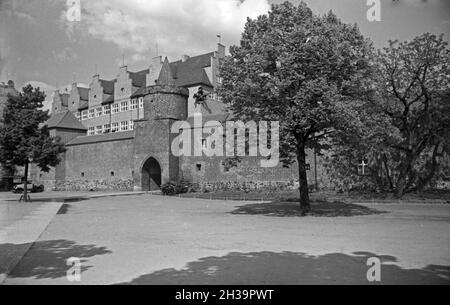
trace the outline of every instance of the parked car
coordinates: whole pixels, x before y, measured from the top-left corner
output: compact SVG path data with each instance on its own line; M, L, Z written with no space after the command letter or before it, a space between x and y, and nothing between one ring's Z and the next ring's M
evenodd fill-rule
M37 193L44 192L44 186L42 185L38 185L40 186L30 183L27 186L28 191L31 193ZM13 189L13 193L17 193L15 194L21 193L25 190L24 189L25 184L17 184L19 185L15 185Z

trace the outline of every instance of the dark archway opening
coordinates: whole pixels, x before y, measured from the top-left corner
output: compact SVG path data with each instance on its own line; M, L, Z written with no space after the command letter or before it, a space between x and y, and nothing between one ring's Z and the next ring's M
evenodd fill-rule
M142 190L145 191L155 191L160 190L162 177L161 179L161 168L157 160L153 158L149 158L145 163L142 170Z

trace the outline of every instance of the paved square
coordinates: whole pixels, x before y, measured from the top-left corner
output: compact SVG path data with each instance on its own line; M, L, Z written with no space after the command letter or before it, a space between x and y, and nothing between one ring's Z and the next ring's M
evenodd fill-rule
M295 213L273 214L266 212L269 205L262 203L214 201L194 199L184 199L145 195L120 197L98 198L69 203L58 214L6 280L6 284L74 284L67 281L67 259L75 257L82 261L82 276L80 284L314 284L369 284L366 275L369 268L366 264L369 257L379 257L382 261L382 284L417 284L450 283L450 205L377 205L361 207L355 206L348 207L344 217L316 217L300 218Z

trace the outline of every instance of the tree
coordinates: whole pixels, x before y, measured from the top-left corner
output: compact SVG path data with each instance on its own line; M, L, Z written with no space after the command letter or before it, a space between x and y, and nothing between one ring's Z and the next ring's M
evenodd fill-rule
M44 124L49 118L48 111L42 111L45 94L39 90L39 88L34 89L30 84L23 88L23 92L15 96L8 96L8 100L4 112L3 122L0 128L0 162L11 168L17 166L24 167L24 201L28 200L27 192L28 176L29 168L30 164L36 164L43 172L48 172L50 167L54 167L60 162L59 155L66 151L59 138L55 138L51 137L47 128Z
M370 177L373 185L379 189L393 191L398 198L411 191L420 190L434 183L448 166L450 146L450 51L446 42L440 37L427 33L405 42L390 41L389 47L379 51L377 58L376 72L368 90L367 101L361 105L359 120L351 133L342 134L335 138L336 155L334 164L341 167L340 172L346 167L359 155L370 159Z
M310 212L309 190L306 169L306 153L308 148L322 149L321 141L347 122L353 115L348 107L349 103L357 94L358 84L370 71L371 45L361 34L357 26L344 24L331 12L324 16L315 16L303 1L298 7L286 2L279 5L273 5L268 15L259 16L256 20L248 19L239 46L232 46L230 50L231 56L222 62L221 75L224 81L218 92L235 116L242 120L267 121L280 121L280 152L282 161L285 166L290 166L297 161L299 173L300 191L300 205L304 213Z

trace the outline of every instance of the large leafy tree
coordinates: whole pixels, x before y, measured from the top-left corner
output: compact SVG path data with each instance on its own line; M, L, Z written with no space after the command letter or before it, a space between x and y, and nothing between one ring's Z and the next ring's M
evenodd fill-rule
M60 141L60 139L51 137L47 128L44 124L49 118L48 111L42 111L45 94L39 90L39 88L34 89L30 84L23 88L23 92L15 96L8 96L8 100L4 112L4 116L0 128L0 162L8 167L13 168L17 166L24 167L25 174L24 200L27 201L27 185L29 168L30 164L35 164L43 171L48 172L51 167L55 167L60 162L59 155L65 151L64 145Z
M405 42L391 41L388 47L378 52L375 77L367 91L367 102L361 106L359 118L352 132L335 137L336 143L336 154L334 162L341 174L351 180L350 163L358 157L365 156L369 161L370 179L375 188L393 191L397 197L402 197L406 192L420 190L433 184L448 167L448 159L450 148L450 53L447 42L440 37L427 33Z
M286 167L298 162L300 190L300 204L303 211L307 213L310 209L309 191L306 168L307 148L319 149L321 141L336 129L341 128L355 115L349 106L357 94L358 84L370 71L371 45L361 34L356 25L348 25L343 23L331 12L324 16L315 16L303 1L298 7L287 2L273 6L268 15L259 16L256 20L248 20L239 46L232 46L230 50L231 56L223 61L221 75L224 80L223 85L219 90L222 97L236 117L245 121L251 120L280 121L280 150L282 161Z

